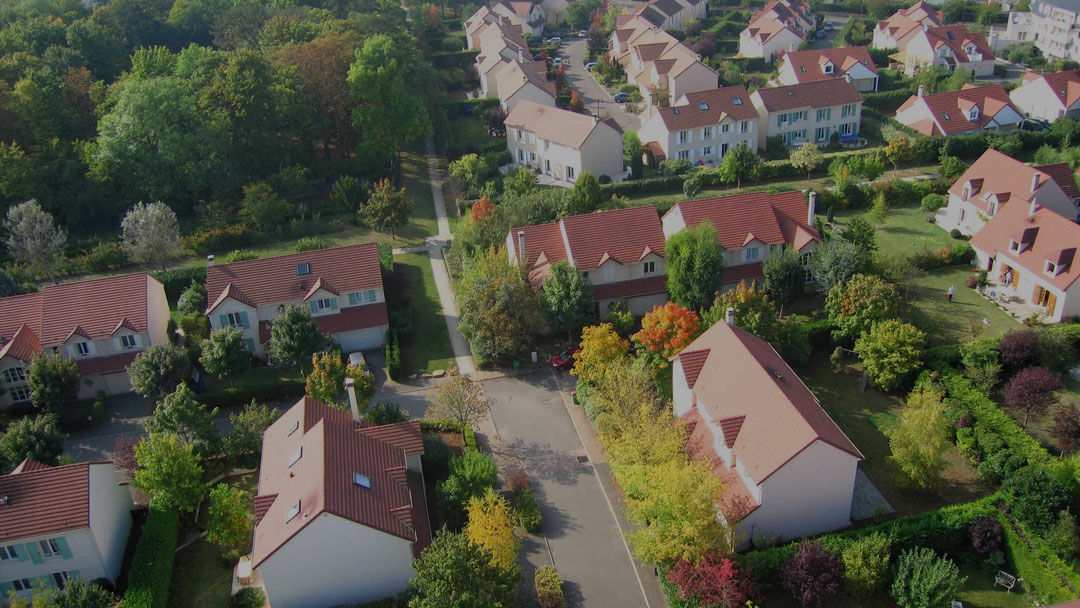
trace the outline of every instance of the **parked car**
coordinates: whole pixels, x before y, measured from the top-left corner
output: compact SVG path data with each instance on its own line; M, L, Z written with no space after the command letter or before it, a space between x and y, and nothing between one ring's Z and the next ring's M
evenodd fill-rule
M588 34L588 30L578 30L577 34L579 38L587 38Z
M546 42L548 44L552 44L561 45L562 41L561 37L555 36L548 38Z
M533 55L533 60L535 61L539 61L543 60L543 55L539 53Z
M599 63L595 61L590 61L585 64L584 67L586 71L592 71L595 66Z
M556 67L560 66L562 63L562 58L558 57L557 57L552 60L552 64L555 68Z
M574 365L574 357L580 349L575 347L550 357L550 361L554 369L559 370L568 370Z
M618 92L613 95L613 100L617 103L623 103L628 102L629 98L629 94L625 92Z
M568 68L571 67L571 61L569 57L561 57L561 65L562 65Z
M823 27L824 31L831 31L833 28L832 22L826 21Z
M349 354L348 359L348 365L361 367L367 369L366 361L362 352L357 351Z

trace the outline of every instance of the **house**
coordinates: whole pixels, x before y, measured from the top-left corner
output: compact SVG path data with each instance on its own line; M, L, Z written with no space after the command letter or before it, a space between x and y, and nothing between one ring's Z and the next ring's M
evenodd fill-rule
M1010 12L1008 31L1009 38L1018 38L1020 33L1026 34L1025 38L1034 42L1036 47L1050 60L1064 59L1080 61L1080 5L1071 0L1032 0L1028 12ZM1014 34L1014 14L1022 31Z
M804 0L772 0L750 17L750 25L759 20L765 18L781 22L797 31L804 36L810 31L816 29L817 23L809 3Z
M598 178L603 175L614 177L623 172L622 141L621 131L613 121L600 119L594 116L539 104L528 100L522 100L515 105L505 120L507 142L513 164L533 169L558 185L571 186L583 171L588 171Z
M866 47L840 47L842 48L820 49L782 53L778 79L780 85L792 85L838 78L843 78L851 82L860 93L875 92L878 85L878 72Z
M998 283L992 288L1002 296L1024 301L1038 308L1047 322L1057 322L1080 315L1080 260L1075 256L1080 245L1080 224L1032 201L1028 204L1005 204L972 239L971 244L976 253L978 268L987 270L991 278Z
M673 358L673 413L688 426L686 449L693 460L711 463L714 473L723 480L725 489L721 509L723 518L739 512L738 531L745 541L760 538L787 539L808 536L842 528L850 523L858 465L864 456L822 408L816 397L768 343L734 324L734 312L729 307L726 322L716 323Z
M943 12L923 0L919 0L910 7L900 10L885 20L878 22L873 33L873 40L871 46L876 49L900 49L900 42L925 26L934 27L943 25Z
M694 164L717 165L728 151L741 143L746 143L752 151L758 147L756 131L757 115L744 86L738 85L682 95L671 107L655 109L644 122L638 132L639 138L644 142L651 166L655 167L666 158L687 160Z
M821 239L815 227L816 193L810 192L809 204L800 191L776 193L757 192L680 202L671 208L661 219L665 239L688 227L693 228L708 220L716 230L718 240L724 249L725 267L722 282L722 290L733 289L741 281L753 281L763 278L762 264L764 260L788 248L793 248L798 255L806 272L805 279L808 284L812 280L809 271L810 257Z
M309 251L296 254L217 265L209 257L206 282L209 306L206 311L213 332L229 326L242 332L249 350L258 357L266 357L272 320L279 315L286 305L297 305L308 309L320 328L346 353L383 346L389 326L378 251L375 242L351 246Z
M1024 74L1022 84L1010 92L1010 99L1015 107L1027 117L1052 122L1064 116L1080 120L1080 70L1067 70L1050 74L1039 74L1031 71Z
M288 410L264 432L255 510L252 564L261 578L269 601L276 608L323 608L367 602L406 591L413 576L412 562L430 543L431 533L426 504L421 458L424 450L419 421L371 427L360 420L354 394L349 386L352 415L305 397Z
M602 212L565 217L554 223L512 228L506 235L505 243L511 264L523 264L534 287L540 288L552 264L566 261L584 273L592 285L597 315L606 315L617 302L625 302L633 314L639 317L667 301L665 237L655 206L641 206Z
M665 31L676 30L682 31L691 19L703 19L706 14L707 3L703 0L650 0L643 3L635 10L633 14L641 17L653 25Z
M130 491L121 482L111 462L86 462L61 466L49 466L27 459L8 474L0 476L0 606L7 606L11 592L28 599L35 583L43 583L48 587L63 587L68 580L77 577L87 580L103 578L115 583L120 572L131 526L133 505Z
M486 30L488 25L494 24L514 33L518 37L522 36L521 27L513 25L510 20L494 12L487 6L482 6L464 22L464 31L466 35L467 49L478 49L481 45L478 37Z
M516 29L497 24L486 24L476 35L479 52L474 60L480 81L481 94L485 97L499 97L498 84L498 76L513 63L524 63L532 58L526 42L518 33Z
M948 69L969 72L975 77L992 76L995 63L995 56L983 33L971 33L964 25L944 26L932 26L924 25L922 29L917 29L899 41L899 62L904 64L904 73L911 77L921 70L928 69L933 66L940 66Z
M33 357L40 354L57 354L76 363L81 377L77 398L90 399L102 392L107 395L130 392L131 386L127 368L137 355L151 345L168 343L169 308L162 283L144 272L85 281L46 286L39 292L0 299L0 379L7 390L0 397L0 406L25 403L31 398L26 372Z
M547 80L547 66L546 61L527 61L522 63L511 62L496 75L497 92L502 109L508 113L522 100L527 100L542 105L554 107L556 103L556 84Z
M716 72L701 62L698 55L670 34L636 14L626 19L619 18L611 38L610 56L624 66L629 82L637 86L647 106L664 105L662 97L666 96L669 102L689 93L717 88L719 78Z
M765 148L768 137L779 137L786 146L796 146L806 142L830 143L834 135L841 141L854 140L859 134L861 121L862 97L853 84L843 79L831 79L802 84L758 89L750 97L759 116L758 135L758 148Z
M1077 219L1080 193L1075 176L1067 162L1041 166L1029 166L990 147L950 188L948 205L937 212L936 223L946 231L957 230L966 235L975 235L1006 206L1028 207L1032 202L1070 219Z
M917 94L910 97L898 108L896 115L897 121L925 135L952 135L973 133L985 130L1009 131L1023 126L1024 118L1011 102L1008 94L1001 84L978 86L968 83L959 90L926 95L921 85Z
M472 39L482 23L502 23L519 28L520 33L536 37L542 36L545 22L545 10L542 4L538 3L534 4L528 0L501 0L489 6L483 6L473 13L465 22L465 30L468 48L477 48Z
M817 27L808 2L802 0L773 0L752 16L748 25L739 35L739 54L744 57L761 57L768 61L783 51L795 51L802 45L808 32Z

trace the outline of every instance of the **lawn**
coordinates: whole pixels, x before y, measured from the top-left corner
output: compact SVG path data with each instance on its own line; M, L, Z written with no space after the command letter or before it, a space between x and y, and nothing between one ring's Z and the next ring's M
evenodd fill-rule
M962 241L954 239L945 231L935 224L926 221L922 210L916 206L891 208L884 224L877 229L876 238L879 252L896 253L908 255L926 248L935 251L947 245L951 246ZM842 228L853 216L866 216L867 210L837 210L834 215L834 224Z
M411 331L400 337L403 372L409 374L447 368L455 361L428 253L397 254L394 258L395 267L394 278L396 290L387 290L393 306L407 306L410 311Z
M965 286L964 281L971 273L970 267L962 266L941 269L928 273L914 281L908 295L912 308L911 312L914 323L927 332L929 345L966 342L976 338L988 338L1000 336L1010 330L1021 328L1020 323L974 290ZM947 291L951 286L957 289L952 302L948 302L945 297Z
M450 119L449 124L450 133L449 138L450 142L465 149L471 149L479 148L493 141L501 141L505 139L489 135L482 119L477 116L462 116Z

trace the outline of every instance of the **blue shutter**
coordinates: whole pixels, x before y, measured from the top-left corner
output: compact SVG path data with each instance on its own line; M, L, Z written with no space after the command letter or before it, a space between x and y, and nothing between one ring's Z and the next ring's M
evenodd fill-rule
M229 315L223 314L219 316L220 325L222 328L226 328L230 326L228 316Z
M14 550L16 556L20 562L28 561L30 557L26 548L21 544L17 544L12 546Z
M243 329L249 329L250 327L248 319L248 316L246 312L238 312Z
M377 292L374 290L368 290L369 297L369 301L374 302L377 300Z
M0 583L0 597L4 598L8 597L10 593L14 591L14 587L12 583L8 582Z
M310 303L309 301L310 310L312 314L316 314L318 311L317 305L317 301L311 301Z
M356 292L352 292L348 294L349 302L350 306L354 306L357 305L357 294Z
M60 551L60 553L63 559L70 559L72 556L70 549L66 540L62 537L58 537L54 539Z
M245 342L246 346L249 351L249 352L254 353L255 351L255 344L254 340L249 338L245 340Z
M337 298L331 298L330 301L330 309L334 311L338 310L339 306Z
M32 542L26 544L26 548L29 552L30 558L34 564L42 564L43 560L39 548L36 543Z
M68 572L69 578L69 579L74 580L74 579L79 577L79 573L80 574L78 570L72 570Z

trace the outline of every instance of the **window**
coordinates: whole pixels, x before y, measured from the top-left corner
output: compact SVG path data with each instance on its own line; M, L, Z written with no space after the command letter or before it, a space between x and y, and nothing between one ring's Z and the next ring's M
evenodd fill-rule
M1049 274L1053 275L1056 271L1056 264L1048 260L1047 259L1045 266L1044 271Z
M990 202L988 205L988 213L991 217L995 215L997 206L996 202Z
M520 149L517 150L518 162L520 163L524 163L525 159L524 150Z
M822 127L815 130L815 139L820 142L829 139L829 127Z
M56 539L47 539L45 540L38 541L43 558L48 559L54 558L60 556L61 552L59 544Z
M31 590L32 586L30 579L24 578L22 579L17 579L11 582L12 585L15 591L26 591Z
M709 107L707 103L701 102L703 103L699 103L699 108L700 110L705 111L709 109Z
M1019 250L1019 246L1018 242L1014 240L1010 240L1009 249L1011 251L1016 252Z
M689 150L679 150L677 153L677 158L680 160L689 160L690 156L690 154Z
M643 274L650 274L655 272L655 261L651 261L643 263Z
M840 135L851 135L853 131L854 123L844 123L840 125L839 130Z
M729 148L729 144L727 143L722 143L720 147L720 157L723 158L723 157L727 152Z
M30 398L31 391L28 385L23 385L14 387L8 386L7 389L10 395L13 403L27 402Z
M528 143L532 144L535 143L535 137L534 133L530 132L527 133Z
M966 182L963 188L962 196L964 200L970 199L972 192L972 188L970 182Z
M372 489L372 482L371 478L365 475L358 473L354 472L354 484L361 487L368 489Z
M813 282L813 278L811 270L807 269L804 269L804 283L811 283Z
M375 302L377 298L376 290L368 290L363 293L363 302Z
M730 130L731 125L730 123L726 123L721 125L720 130L721 134L725 134L729 132Z
M302 457L302 446L290 454L288 461L288 466L290 468L298 462Z
M747 120L740 123L740 128L739 133L748 133L751 129L751 121Z
M748 262L757 261L760 257L760 249L757 247L751 247L744 250L744 261Z
M713 127L706 127L701 130L701 136L702 140L710 139L714 136L714 132Z
M732 100L733 105L738 106L742 105L742 99L738 97L734 97Z
M687 143L690 139L690 131L679 131L677 138L677 143L682 144Z
M568 181L573 181L576 179L575 176L575 171L573 167L567 167L566 170L566 176Z
M524 141L524 132L520 129L516 129L516 137L519 142Z
M58 588L63 589L66 583L71 577L68 571L54 573L52 576L55 583Z
M289 436L293 435L299 428L300 424L300 420L298 420L289 428L288 435Z
M831 62L827 62L824 67L824 70L823 70L825 74L832 74L834 71L834 66Z
M817 110L816 117L817 121L827 120L831 120L831 108L821 109Z
M537 157L534 151L530 151L529 154L529 158L530 162L536 162Z
M333 307L332 300L328 298L316 300L316 307L318 311L331 310Z
M79 342L74 345L76 353L81 356L89 355L90 351L90 347L88 342Z
M15 367L4 370L3 375L3 380L5 384L11 384L23 382L26 380L25 373L25 369L21 367Z
M285 516L285 522L288 523L298 515L300 511L301 501L299 500L294 504L286 511Z
M236 312L231 313L227 313L225 316L229 327L243 327L243 318L242 313Z
M713 147L711 146L706 146L702 148L702 156L711 156L713 153Z
M812 257L812 252L808 252L799 256L799 261L801 266L805 267L809 265Z
M841 116L842 118L854 115L855 111L855 105L853 104L843 105L841 111Z
M968 115L969 120L974 121L978 120L979 116L979 111L978 107L973 107L970 111Z
M549 159L545 159L544 164L545 162L545 168L544 170L546 174L550 175L551 173L551 164Z
M18 558L18 553L14 545L8 546L0 546L0 561L4 561L16 559Z
M122 335L120 338L121 347L125 349L129 349L137 347L137 340L135 335Z
M302 276L310 274L311 271L309 263L303 262L305 263L300 263L296 265L296 270L297 276Z

